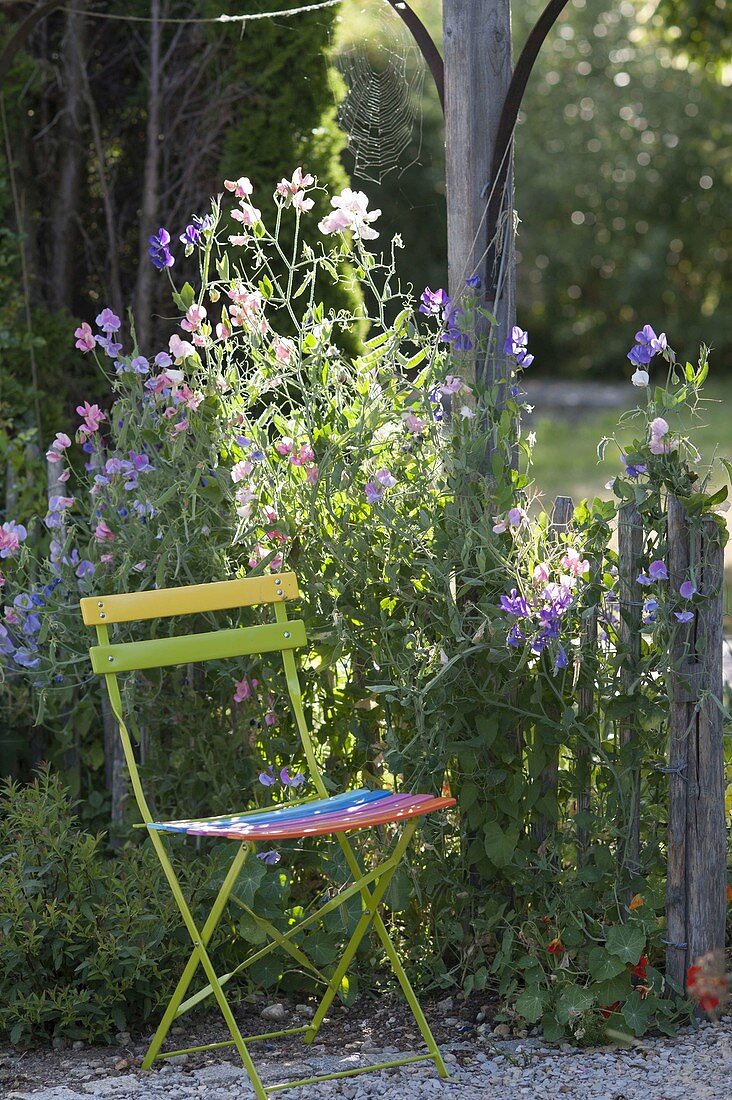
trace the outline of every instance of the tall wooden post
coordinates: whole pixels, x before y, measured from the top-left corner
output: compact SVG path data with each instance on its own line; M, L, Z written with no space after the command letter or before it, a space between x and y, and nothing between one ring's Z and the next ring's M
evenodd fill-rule
M491 170L500 116L512 72L510 16L510 0L443 0L446 161L449 289L452 298L459 298L466 278L479 274L484 294L482 304L497 317L498 325L491 338L487 356L480 356L474 363L475 376L489 382L506 375L506 359L502 351L508 329L514 322L514 284L513 179L510 170L506 184L506 196L498 229L499 246L493 258L495 270L487 271L488 237L486 209L492 183ZM476 317L476 334L486 336L490 327L483 317ZM499 296L494 302L494 287L499 275Z

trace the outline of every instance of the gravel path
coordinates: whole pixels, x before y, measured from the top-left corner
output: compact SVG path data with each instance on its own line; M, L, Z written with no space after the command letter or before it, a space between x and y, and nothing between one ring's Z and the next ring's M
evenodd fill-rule
M534 1100L719 1100L732 1096L732 1017L717 1024L703 1023L698 1031L683 1033L675 1039L645 1039L631 1049L607 1048L581 1051L567 1046L549 1048L539 1039L502 1041L458 1041L442 1044L451 1075L450 1081L438 1080L430 1063L286 1091L285 1095L292 1100L325 1100L329 1098L399 1100L513 1100L524 1097ZM194 1068L185 1061L144 1073L134 1066L114 1076L94 1062L94 1051L85 1049L78 1057L58 1056L58 1080L56 1084L4 1093L8 1100L198 1100L247 1100L254 1095L242 1067L224 1061ZM259 1063L265 1083L361 1065L395 1055L393 1048L356 1050L340 1055L307 1051L307 1057L283 1059L260 1055Z

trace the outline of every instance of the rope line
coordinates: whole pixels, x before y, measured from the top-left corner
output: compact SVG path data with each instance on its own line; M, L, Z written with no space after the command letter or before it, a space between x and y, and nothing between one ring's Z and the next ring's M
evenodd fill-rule
M235 15L224 14L214 17L168 18L154 20L150 17L115 13L99 12L91 10L80 10L63 6L59 10L81 17L112 20L125 22L171 24L212 24L243 23L276 18L287 18L336 6L342 0L319 0L319 2L311 3L285 10Z

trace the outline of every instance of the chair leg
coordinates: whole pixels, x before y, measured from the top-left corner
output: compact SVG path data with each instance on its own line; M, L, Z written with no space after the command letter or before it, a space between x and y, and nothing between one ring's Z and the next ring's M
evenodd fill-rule
M399 840L391 857L395 864L379 878L372 893L364 887L361 894L367 898L364 910L346 947L336 970L329 981L327 989L320 1003L309 1029L304 1038L305 1043L309 1045L315 1038L356 952L361 941L371 923L378 915L378 908L392 878L413 834L416 823L410 823Z
M374 907L373 923L397 978L440 1077L447 1078L449 1075L440 1051L391 939L378 910ZM347 861L354 874L362 874L360 862L347 838L339 834L339 840ZM416 821L409 825L402 838L407 840L402 850L402 855L417 825ZM365 886L362 891L365 906L371 907L373 896ZM312 1035L308 1032L305 1042L312 1042L318 1029ZM316 1013L313 1024L318 1017ZM328 1004L332 1002L332 995Z
M249 1076L257 1100L267 1100L267 1094L237 1024L206 949L206 945L219 920L229 894L235 883L247 854L246 846L242 845L233 862L203 929L199 932L179 884L161 838L156 832L151 832L150 836L194 946L194 950L174 994L178 1002L174 1007L172 1000L143 1063L146 1069L151 1063L171 1025L181 1001L199 963L204 971L244 1066ZM151 1057L151 1051L157 1042L157 1048ZM163 1031L163 1021L166 1025Z

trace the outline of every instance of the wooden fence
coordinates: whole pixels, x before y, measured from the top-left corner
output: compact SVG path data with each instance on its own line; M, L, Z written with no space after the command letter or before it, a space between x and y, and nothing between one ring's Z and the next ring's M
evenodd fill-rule
M682 505L673 496L669 498L667 524L669 591L678 592L680 585L693 574L700 597L691 622L679 624L674 631L669 663L670 708L666 766L660 768L668 777L666 924L666 974L683 989L688 968L705 953L723 950L725 942L726 884L726 830L722 704L723 684L724 557L713 518L704 518L700 531L691 531ZM622 694L630 697L641 692L641 638L644 599L637 578L640 573L644 539L641 517L634 503L620 507L618 527L618 583ZM626 872L636 873L641 866L642 765L640 751L624 753L633 762L621 775L625 812L623 823L624 844L618 856ZM578 812L589 809L591 802L591 758L586 741L574 749L574 780ZM639 742L639 719L632 709L618 722L617 739L621 753ZM570 497L556 498L550 527L556 536L570 527L574 509ZM540 775L540 796L558 796L558 747ZM583 654L592 653L598 645L598 621L596 612L584 619L581 640ZM591 720L599 703L592 684L580 688L577 704L580 718ZM533 837L540 843L553 826L541 816L532 828ZM581 825L578 831L578 858L582 860L588 844L587 829Z

